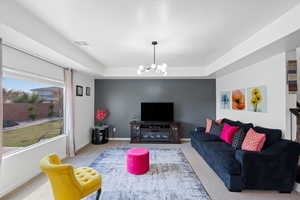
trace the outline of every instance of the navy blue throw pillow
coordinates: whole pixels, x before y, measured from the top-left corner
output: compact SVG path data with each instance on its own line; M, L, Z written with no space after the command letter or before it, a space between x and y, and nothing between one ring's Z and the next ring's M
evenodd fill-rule
M263 133L266 134L266 140L264 145L264 149L266 147L268 147L279 141L280 141L280 140L282 136L282 131L279 129L273 129L267 128L256 126L255 128L254 126L254 130L259 133Z
M222 127L223 127L222 124L219 124L213 120L212 122L211 131L210 129L210 134L214 135L219 136L221 135Z

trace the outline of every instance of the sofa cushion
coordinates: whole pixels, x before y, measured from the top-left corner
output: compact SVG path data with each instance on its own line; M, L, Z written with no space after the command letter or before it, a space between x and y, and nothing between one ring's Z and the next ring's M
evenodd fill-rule
M215 120L207 119L206 120L206 126L205 133L209 133L211 129L212 125L212 121L213 121ZM216 120L214 121L218 124L221 124L222 123L222 119L218 119L220 120Z
M266 139L266 135L262 133L258 133L253 129L251 128L247 133L247 134L243 142L242 146L242 150L251 151L253 151L260 152L262 149Z
M240 164L235 158L235 150L229 144L222 142L208 142L202 144L205 150L206 155L205 159L210 163L212 167L216 169L221 171L221 172L233 175L239 175L241 172L241 168Z
M231 119L224 118L222 121L222 123L226 123L232 126L237 126L237 121L229 120Z
M209 134L203 133L192 132L191 135L193 138L194 139L200 142L207 141L207 142L212 141L221 141L221 139L217 136Z
M232 147L231 145L226 143L221 140L217 141L215 141L212 143L203 144L208 150L215 153L228 151L233 152L235 151Z
M226 123L224 123L221 133L220 138L224 141L229 144L232 144L232 140L233 136L235 133L240 127L236 126L232 126Z
M209 133L211 129L212 124L212 120L210 119L206 119L206 126L205 133Z
M223 119L217 119L219 120L214 120L219 124L221 124Z
M243 142L246 135L246 133L241 127L234 135L232 141L232 147L237 150L237 149L241 149L242 145Z
M282 137L282 133L281 130L277 129L264 128L264 127L257 126L253 128L255 129L254 130L259 133L263 133L266 134L266 141L264 147L264 148L268 147L277 142L280 141L281 137Z
M244 129L245 130L243 131L247 133L249 129L254 127L252 123L244 123L239 121L235 121L225 118L222 120L222 123L227 123L232 126L238 126Z
M240 124L238 126L242 127L245 133L246 132L247 133L250 128L254 128L254 125L251 123L245 123L238 121L236 122Z
M212 126L211 127L210 134L213 135L220 136L221 134L222 128L222 124L218 124L217 122L213 121L212 122Z

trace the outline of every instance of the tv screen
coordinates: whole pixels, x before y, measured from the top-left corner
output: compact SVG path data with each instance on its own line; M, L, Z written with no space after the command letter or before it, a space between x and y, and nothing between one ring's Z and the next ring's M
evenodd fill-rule
M173 121L173 103L152 103L144 102L142 103L141 104L141 120L144 121Z

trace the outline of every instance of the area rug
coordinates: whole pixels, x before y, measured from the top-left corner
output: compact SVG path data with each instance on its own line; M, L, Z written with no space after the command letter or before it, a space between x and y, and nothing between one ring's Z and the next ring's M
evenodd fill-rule
M211 199L181 150L177 149L150 148L150 169L146 174L140 175L134 175L127 172L126 165L126 153L129 148L111 148L113 149L108 149L101 153L91 165L95 169L101 173L103 179L101 200L209 200ZM85 199L88 200L95 200L95 193Z

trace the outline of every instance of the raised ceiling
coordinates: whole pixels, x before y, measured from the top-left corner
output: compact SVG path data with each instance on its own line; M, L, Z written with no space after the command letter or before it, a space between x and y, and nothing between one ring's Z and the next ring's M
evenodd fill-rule
M285 13L297 4L300 0L228 0L224 1L216 0L134 0L127 1L121 0L91 0L87 1L77 0L15 0L21 5L62 34L70 41L86 41L90 46L80 47L109 68L125 68L136 67L141 64L150 64L152 60L152 53L151 40L159 40L159 62L165 62L171 67L205 67L234 47Z

